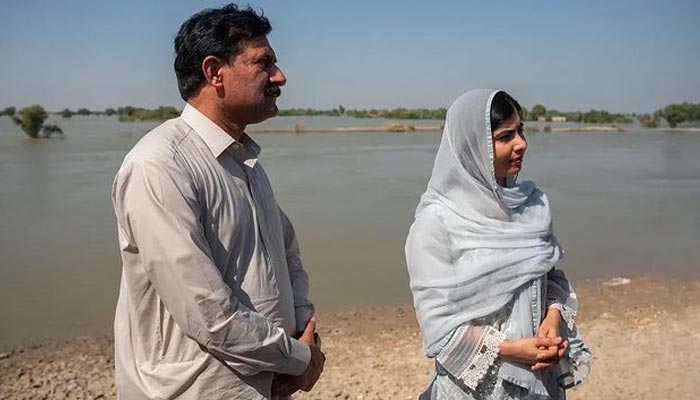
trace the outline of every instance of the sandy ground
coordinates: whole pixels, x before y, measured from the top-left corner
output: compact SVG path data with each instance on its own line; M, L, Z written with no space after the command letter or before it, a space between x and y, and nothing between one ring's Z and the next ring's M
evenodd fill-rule
M569 392L569 399L698 399L695 387L700 376L700 282L660 282L647 279L634 279L628 284L580 288L578 292L582 303L579 325L594 355L591 375L589 381ZM421 339L411 306L401 307L384 307L319 315L319 330L323 337L323 348L328 358L324 374L312 392L299 394L295 399L415 399L428 382L433 364L422 356ZM5 349L0 354L0 399L114 399L112 343L110 337L88 337Z

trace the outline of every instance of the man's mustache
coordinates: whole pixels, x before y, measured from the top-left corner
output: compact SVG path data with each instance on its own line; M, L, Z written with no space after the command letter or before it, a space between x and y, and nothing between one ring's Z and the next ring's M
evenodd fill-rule
M281 88L277 85L271 85L265 88L265 95L268 96L279 97L281 94Z

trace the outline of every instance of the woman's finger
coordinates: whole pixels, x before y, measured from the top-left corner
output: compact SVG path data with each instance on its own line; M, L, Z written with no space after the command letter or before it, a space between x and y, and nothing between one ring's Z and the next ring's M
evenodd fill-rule
M549 367L553 365L553 363L542 362L538 362L531 366L531 370L535 371L536 370L540 370Z
M545 350L539 351L536 357L537 361L547 361L558 356L558 348L556 347L552 347Z
M549 347L554 346L558 346L560 345L562 341L560 337L555 337L557 338L538 338L535 344L539 347L540 346Z
M566 354L568 350L569 344L568 340L565 340L560 347L558 353L559 357L564 357Z

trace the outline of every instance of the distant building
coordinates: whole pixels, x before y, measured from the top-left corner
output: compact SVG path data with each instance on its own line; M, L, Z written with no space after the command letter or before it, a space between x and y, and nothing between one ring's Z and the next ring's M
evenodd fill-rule
M537 119L538 122L547 122L547 118L544 116L539 116Z
M551 119L552 122L567 122L567 118L564 116L552 116Z

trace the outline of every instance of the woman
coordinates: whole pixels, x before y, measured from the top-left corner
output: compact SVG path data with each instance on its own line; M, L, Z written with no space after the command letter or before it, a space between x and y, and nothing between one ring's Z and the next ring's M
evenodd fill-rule
M425 355L436 358L436 373L421 399L565 399L565 389L581 382L587 377L590 362L590 352L576 331L574 320L577 308L577 298L562 272L554 267L562 257L562 250L552 231L548 198L531 182L516 182L527 146L520 117L521 106L504 91L476 90L461 95L449 109L443 135L427 190L421 198L406 242L406 257L417 316L423 334Z

